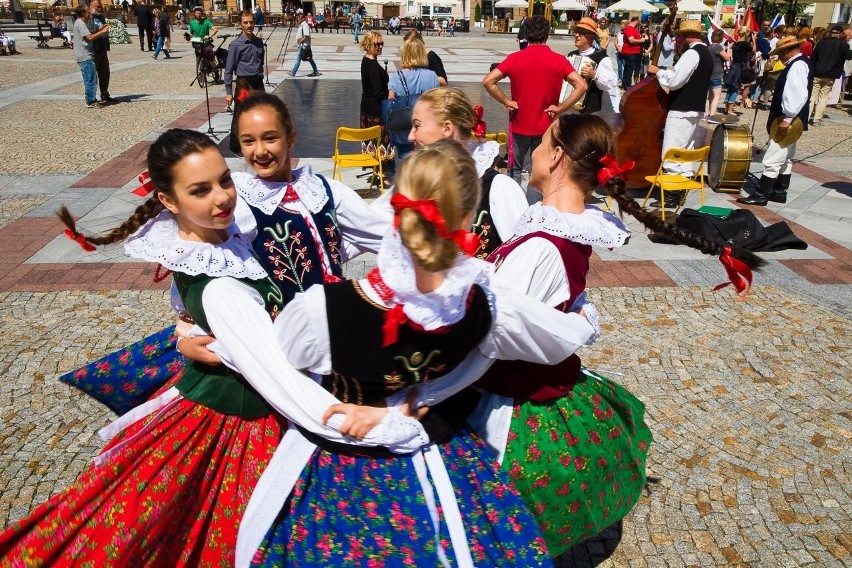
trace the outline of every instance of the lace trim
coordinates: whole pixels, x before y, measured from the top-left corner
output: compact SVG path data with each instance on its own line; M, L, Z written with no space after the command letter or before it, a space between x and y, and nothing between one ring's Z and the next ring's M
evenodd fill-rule
M328 198L324 185L319 177L313 173L310 165L306 164L292 171L293 182L276 182L266 181L254 175L242 172L234 172L232 176L238 193L250 205L259 209L270 216L282 201L288 185L292 185L300 200L311 213L318 213L326 203Z
M629 237L630 233L621 220L611 213L602 211L593 206L587 206L583 214L575 214L562 212L552 207L539 203L530 207L521 217L516 224L513 230L514 237L520 237L535 232L541 231L582 244L607 248L615 248L623 245Z
M500 145L495 141L479 142L475 141L470 143L469 148L470 153L475 163L478 176L482 177L487 170L493 166L494 160L498 157L500 150Z
M394 293L393 301L403 305L403 310L408 318L428 331L454 324L461 320L465 314L468 295L472 286L478 284L487 287L494 272L494 266L483 260L460 255L451 269L446 272L444 282L435 291L424 294L417 289L414 268L414 262L408 250L404 247L398 234L394 231L385 235L377 255L377 265L386 284Z
M228 230L230 235L227 241L221 244L187 241L180 238L177 223L173 214L167 210L164 210L129 237L125 244L125 252L132 257L160 264L170 270L190 275L206 274L212 277L230 276L236 278L249 278L253 280L261 280L268 276L266 271L252 253L251 245L232 223Z

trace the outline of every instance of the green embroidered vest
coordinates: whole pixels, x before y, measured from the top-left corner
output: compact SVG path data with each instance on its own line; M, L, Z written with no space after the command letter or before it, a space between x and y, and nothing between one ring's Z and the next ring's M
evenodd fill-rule
M259 418L270 413L271 409L266 402L248 383L241 375L222 364L213 366L193 361L189 361L182 377L175 386L184 397L223 414L236 415L246 419ZM173 275L176 286L187 311L193 318L196 324L209 333L210 329L202 304L202 296L205 286L216 278L203 274L194 277L174 271ZM280 291L270 278L260 280L240 279L241 282L256 290L264 300L266 310L274 318L283 306L283 298Z

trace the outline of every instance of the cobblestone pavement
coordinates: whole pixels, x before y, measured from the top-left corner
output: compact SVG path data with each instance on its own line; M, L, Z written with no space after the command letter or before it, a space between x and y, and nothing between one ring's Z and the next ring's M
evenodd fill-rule
M799 145L800 157L814 156L796 168L790 203L753 210L766 222L785 220L811 245L808 250L772 253L749 298L737 304L729 291L709 291L724 278L717 262L674 247L648 244L638 227L628 247L595 255L589 281L606 329L601 342L581 354L586 364L623 383L644 401L655 440L648 463L649 475L658 479L624 521L560 558L559 566L852 566L852 490L850 374L852 318L852 254L850 165L849 116L832 109L827 125L806 133ZM0 494L0 528L73 481L102 445L95 432L114 417L102 406L56 380L57 376L162 328L171 321L165 290L151 288L150 267L124 260L119 249L106 249L86 258L59 236L61 229L51 216L60 203L70 204L88 230L102 230L136 204L127 194L149 141L168 124L207 129L202 90L191 86L193 56L181 39L175 42L176 61L154 61L135 44L112 47L112 94L125 102L92 112L83 107L79 72L70 50L38 50L26 39L18 41L24 56L0 58L0 119L7 134L0 142L0 268ZM425 39L443 57L450 76L472 83L515 45L511 37L476 34L469 37ZM347 34L317 34L313 48L325 78L357 80L358 51ZM215 131L226 130L220 87L211 92ZM393 69L400 38L386 37L386 54ZM349 275L359 275L373 265L369 258L350 263ZM272 81L280 80L291 58L271 64ZM550 44L563 53L574 47L571 39L555 38ZM730 196L708 193L708 204L729 204ZM327 159L309 158L318 171L331 171ZM281 29L270 44L274 56L285 39ZM752 116L747 111L740 119L750 125ZM756 144L764 142L757 127Z

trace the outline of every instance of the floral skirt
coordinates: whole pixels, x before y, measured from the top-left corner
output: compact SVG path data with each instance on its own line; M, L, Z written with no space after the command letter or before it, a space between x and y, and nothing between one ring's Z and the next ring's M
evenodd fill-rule
M254 566L344 567L349 566L441 566L432 517L412 458L407 456L387 459L352 457L317 450L302 473L282 511L268 532L254 559ZM534 520L517 494L495 468L490 452L483 442L469 431L464 430L439 447L455 494L473 561L476 566L552 566L548 552ZM439 539L450 565L457 565L444 515L440 513Z
M552 555L560 555L580 541L594 535L626 516L640 496L646 481L645 465L652 434L643 419L645 405L624 387L584 368L577 383L568 395L547 403L529 401L515 405L502 467L537 518Z
M158 413L143 418L115 436L105 450L114 452L100 465L91 465L74 484L36 508L29 516L11 525L0 537L0 566L179 566L220 567L233 566L239 522L254 487L282 437L284 420L274 415L252 420L222 414L181 398Z
M185 360L176 349L173 325L128 347L123 348L77 370L65 374L59 377L60 381L75 387L104 404L117 414L121 415L175 384L182 374L186 364Z
M360 115L360 128L367 128L379 125L381 126L381 144L379 150L379 154L383 161L394 160L396 155L394 147L390 142L389 133L386 128L381 116L362 113ZM374 143L368 143L362 142L362 153L374 153Z

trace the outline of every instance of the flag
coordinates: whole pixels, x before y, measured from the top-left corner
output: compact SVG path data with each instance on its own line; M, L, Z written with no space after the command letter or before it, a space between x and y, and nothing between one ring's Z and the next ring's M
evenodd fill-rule
M756 33L760 31L760 27L752 11L751 6L749 6L746 11L745 16L744 25L748 27L752 31L750 32Z
M785 25L785 20L784 15L780 14L776 14L772 21L769 28L773 29L777 27L778 26Z
M732 36L731 36L706 15L703 15L703 23L704 27L708 30L708 42L711 41L710 37L713 31L718 30L722 31L726 40L733 42L734 40Z

